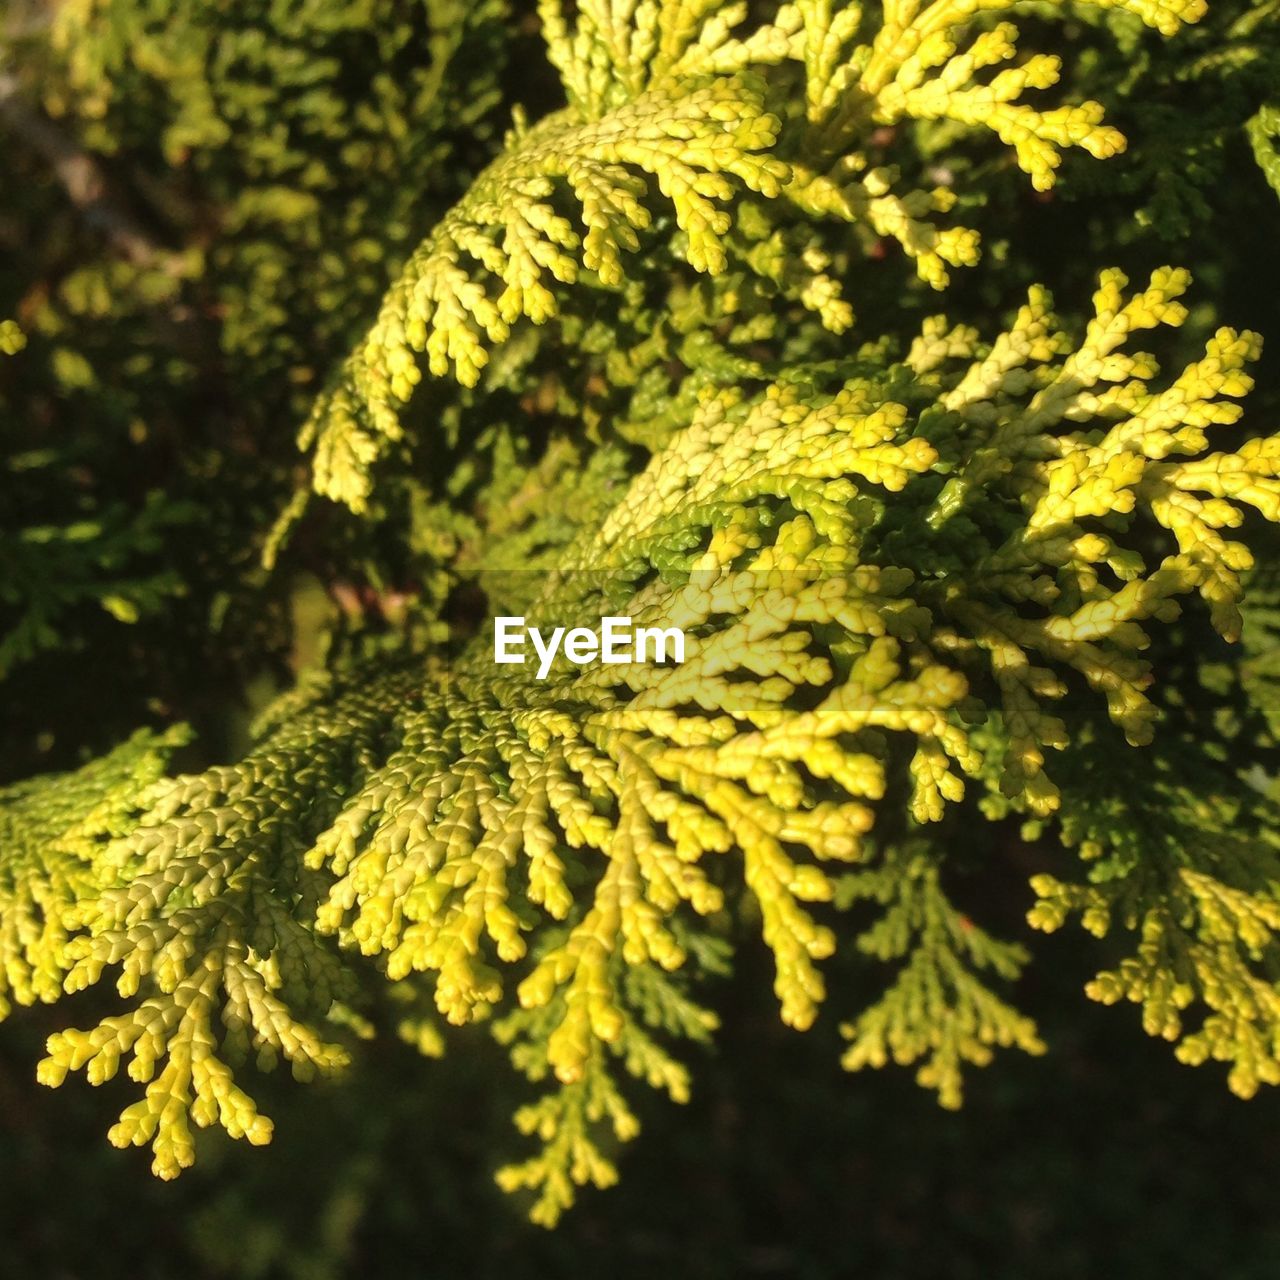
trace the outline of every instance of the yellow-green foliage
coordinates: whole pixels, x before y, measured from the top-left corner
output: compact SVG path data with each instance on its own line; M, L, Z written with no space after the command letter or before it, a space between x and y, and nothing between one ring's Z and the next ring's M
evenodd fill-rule
M881 998L840 1030L851 1043L841 1060L847 1070L924 1061L915 1078L923 1086L937 1091L940 1104L953 1108L961 1106L963 1065L989 1065L997 1048L1017 1047L1033 1055L1045 1052L1033 1020L1019 1014L984 983L981 970L990 969L1001 979L1015 979L1029 958L1024 948L991 937L951 903L940 884L940 860L922 839L891 851L879 868L843 877L836 886L836 900L843 908L868 899L886 908L877 923L858 938L858 950L884 961L906 959L902 970Z
M142 730L111 753L70 775L47 775L0 791L0 1019L10 1014L13 1004L51 1003L61 997L69 968L68 933L76 906L94 896L104 883L105 869L96 855L102 841L129 831L157 793L168 785L161 781L168 755L186 738L182 730L172 730L160 736Z
M583 1L569 20L558 0L543 0L540 7L549 54L564 80L569 106L528 128L518 119L502 154L413 254L333 389L319 399L301 438L315 453L314 488L361 511L371 490L370 465L403 432L399 414L421 380L420 354L429 373L473 385L517 318L543 323L559 313L563 286L580 282L616 289L625 277L623 253L671 253L650 230L668 209L675 220L666 241L696 271L721 274L730 264L768 277L838 333L849 327L853 314L817 240L782 243L779 224L802 216L864 225L899 243L925 281L941 289L952 268L977 261L979 235L968 227L935 225L933 215L951 210L957 194L947 186L899 193L895 168L879 151L878 131L936 119L994 131L1041 191L1052 186L1062 147L1077 146L1105 158L1125 144L1094 102L1042 109L1022 100L1024 93L1056 84L1061 59L1040 54L1020 61L1012 23L973 34L968 24L978 15L1013 8L1006 0L901 0L881 6L814 0L776 5L767 21L748 22L746 5L718 0ZM1204 14L1204 0L1106 0L1167 35Z
M1248 124L1248 134L1256 158L1269 184L1280 194L1280 153L1276 148L1276 139L1280 132L1280 109L1270 104L1262 106Z
M383 753L381 739L406 683L390 678L381 681L381 699L368 687L318 703L300 692L277 707L285 723L265 722L261 744L238 765L170 781L125 836L99 841L92 860L103 878L101 893L78 896L61 918L77 935L66 947L66 990L81 990L118 966L115 988L135 1006L88 1031L68 1030L50 1038L40 1081L57 1086L71 1070L84 1070L93 1084L112 1078L125 1059L131 1079L147 1085L143 1098L125 1110L109 1136L117 1146L152 1144L155 1174L171 1179L195 1157L188 1123L215 1124L256 1144L270 1140L271 1125L234 1081L230 1065L252 1057L260 1070L286 1059L298 1080L333 1069L347 1061L342 1046L326 1042L311 1024L328 1016L351 982L333 954L318 943L311 926L320 885L303 872L300 854L340 809L342 796Z
M1040 192L1052 186L1065 148L1107 158L1125 145L1095 102L1042 102L1062 70L1058 57L1019 55L1008 0L748 5L717 0L541 0L541 28L568 102L531 125L518 112L503 149L398 270L365 337L329 380L302 432L316 490L401 533L419 559L417 646L362 666L342 659L275 704L240 762L162 780L167 739L140 737L82 773L0 791L0 1009L113 980L123 1010L51 1036L39 1079L129 1077L142 1087L109 1135L117 1145L151 1146L155 1173L173 1178L197 1156L192 1124L262 1144L272 1131L248 1090L250 1073L287 1061L297 1079L341 1070L371 1008L387 1000L401 1036L431 1057L451 1049L459 1025L483 1023L541 1095L515 1115L534 1150L497 1174L550 1226L584 1185L614 1181L613 1149L638 1132L631 1080L685 1101L693 1084L680 1044L710 1040L719 1020L709 988L745 927L768 949L782 1021L801 1031L838 1003L848 1071L896 1062L957 1107L966 1071L1004 1048L1046 1048L1008 989L1033 953L958 898L949 874L957 834L1017 814L1027 836L1080 853L1020 883L1032 926L1136 933L1136 950L1089 985L1096 1000L1132 1000L1184 1061L1222 1060L1238 1094L1280 1080L1280 919L1273 811L1239 774L1173 724L1154 654L1185 612L1237 641L1258 526L1280 522L1280 439L1239 428L1259 337L1221 327L1194 361L1163 375L1143 336L1183 325L1188 272L1164 267L1136 288L1117 269L1102 272L1085 324L1063 325L1039 286L994 341L940 316L858 348L845 336L867 248L893 241L928 287L978 259L977 231L946 220L960 193L923 173L904 141L916 127L995 135ZM488 619L517 612L543 628L615 616L686 633L682 664L495 666ZM296 88L310 65L255 29L223 42L212 9L190 30L174 9L123 6L144 67L169 91L212 57L240 55ZM238 83L228 100L264 135L263 165L301 185L245 191L236 225L322 227L344 183L301 162ZM412 89L378 81L392 116L440 122L438 91L464 9L439 0L425 6L439 56ZM339 286L343 257L287 280L276 254L223 247L272 298L359 301ZM216 75L177 110L160 145L214 167L231 125L211 99ZM78 50L65 49L82 114L111 113L105 70L121 64L124 44ZM1204 12L1202 0L1105 0L1099 5L1169 36ZM365 192L342 231L356 258L385 264L405 230L361 248L377 199ZM850 1009L836 955L880 965L881 994ZM340 71L329 65L306 121L337 125ZM267 342L271 314L246 305L227 344ZM409 516L395 527L375 464L391 455ZM308 501L298 494L266 545L272 561ZM375 8L352 2L334 19L345 32ZM281 338L279 367L300 370L297 343ZM386 37L398 51L417 26L407 17ZM66 15L118 11L81 0Z
M1089 873L1082 882L1044 873L1031 878L1037 900L1028 918L1035 927L1053 932L1075 914L1088 932L1102 938L1118 926L1135 936L1133 953L1099 974L1085 988L1090 997L1110 1005L1126 999L1141 1006L1145 1031L1175 1043L1178 1060L1194 1065L1211 1059L1230 1064L1229 1086L1239 1097L1252 1097L1261 1084L1280 1084L1280 1011L1276 939L1280 915L1275 889L1279 867L1275 808L1206 760L1193 743L1174 741L1141 771L1114 771L1102 751L1084 746L1072 761L1059 835L1063 844L1077 849Z
M827 994L820 966L842 938L829 904L879 900L886 914L856 945L905 966L881 999L850 1023L847 1067L917 1061L920 1080L956 1106L963 1062L985 1063L996 1045L1041 1050L1035 1027L988 984L1014 976L1026 958L950 906L923 835L974 787L1051 822L1061 800L1049 754L1072 743L1055 703L1084 688L1134 745L1151 741L1156 716L1143 649L1186 599L1203 595L1221 632L1232 637L1246 546L1225 537L1246 505L1280 518L1280 436L1214 451L1213 433L1237 420L1257 339L1221 329L1202 358L1162 384L1153 358L1129 349L1136 333L1182 322L1185 273L1163 269L1133 294L1119 272L1104 273L1089 326L1077 342L1059 331L1046 292L1035 289L1009 330L985 346L973 331L930 320L901 365L864 355L841 366L791 367L784 382L704 392L688 421L610 506L559 552L559 569L528 606L530 622L621 614L686 630L684 665L558 666L540 683L531 665L497 669L484 631L452 662L369 676L280 707L243 764L175 781L139 821L98 855L117 880L70 910L71 990L114 970L132 1011L53 1037L40 1077L53 1084L74 1068L105 1079L127 1053L148 1093L125 1112L112 1140L154 1144L157 1172L169 1177L193 1158L188 1119L261 1142L271 1132L230 1072L250 1052L266 1067L283 1055L301 1077L343 1061L317 1026L344 992L340 958L312 930L381 960L393 983L423 975L442 1017L455 1025L487 1017L521 1069L552 1091L518 1118L543 1150L500 1176L504 1186L535 1188L538 1220L553 1222L579 1183L613 1180L599 1127L627 1139L637 1128L620 1085L628 1074L683 1100L690 1084L672 1041L704 1037L716 1024L695 986L715 957L722 913L754 903L784 1022L808 1028ZM1238 1080L1276 1074L1274 1015L1263 1008L1243 1021L1211 1021L1181 1052L1233 1059ZM1261 922L1245 944L1266 955L1277 906L1269 883L1232 890L1207 864L1177 882L1201 904L1234 892L1232 916ZM1178 1000L1221 1010L1248 977L1210 935ZM501 591L520 540L505 529L475 553ZM1037 924L1057 924L1076 900L1038 880ZM921 834L887 853L874 836L881 818ZM1161 920L1176 908L1145 899Z

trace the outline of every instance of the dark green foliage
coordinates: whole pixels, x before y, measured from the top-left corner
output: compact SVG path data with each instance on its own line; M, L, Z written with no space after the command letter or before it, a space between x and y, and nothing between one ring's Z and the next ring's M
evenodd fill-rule
M215 733L238 686L268 671L277 679L288 650L288 581L269 586L257 565L266 533L290 490L294 433L305 405L384 288L388 274L487 157L502 53L500 4L277 4L227 27L222 6L113 2L15 12L12 45L0 57L0 124L13 177L0 194L0 312L21 324L23 348L0 362L0 411L7 437L3 523L5 667L42 649L96 650L121 678L102 693L96 730L77 726L79 695L66 696L65 655L57 653L30 673L34 706L13 692L6 732L14 749L39 748L51 762L68 763L80 747L103 747L145 713L183 714ZM294 570L331 573L324 549ZM367 543L343 567L359 582ZM150 667L136 684L129 668Z

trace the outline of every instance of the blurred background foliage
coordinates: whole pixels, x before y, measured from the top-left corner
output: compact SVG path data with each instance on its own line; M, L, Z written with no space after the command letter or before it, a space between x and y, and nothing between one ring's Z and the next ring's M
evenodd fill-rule
M76 764L144 723L192 722L200 733L185 765L227 758L264 701L333 644L374 645L420 625L411 589L428 594L438 528L422 492L392 484L364 523L329 507L309 513L274 575L261 569L262 545L302 474L293 438L322 377L367 324L392 272L497 148L518 101L535 115L556 104L529 3L497 0L275 0L230 8L216 0L11 0L0 20L0 320L18 323L0 336L0 423L6 444L0 504L0 779ZM274 1145L257 1151L209 1134L199 1167L176 1185L154 1182L100 1137L113 1087L35 1091L29 1065L69 1011L38 1009L0 1029L0 1276L244 1277L423 1276L883 1276L1275 1275L1280 1235L1269 1193L1280 1159L1280 1097L1235 1101L1214 1071L1182 1068L1127 1015L1080 999L1098 944L1075 932L1050 938L1018 991L1053 1052L977 1076L961 1113L945 1113L904 1074L835 1072L836 1017L801 1037L779 1026L758 942L720 993L725 1032L700 1063L689 1114L660 1121L661 1102L642 1100L651 1135L623 1156L625 1193L589 1194L554 1234L530 1226L492 1183L494 1153L509 1149L513 1087L499 1051L483 1037L432 1063L390 1033L373 1040L350 1077L318 1097L267 1077L262 1100L279 1122ZM1098 97L1131 142L1123 162L1067 158L1056 190L1036 195L1008 159L922 128L918 164L963 192L963 216L984 233L985 268L962 274L947 297L952 318L985 322L1008 313L1034 280L1050 281L1061 303L1086 303L1101 261L1141 278L1164 261L1192 266L1203 302L1181 340L1191 347L1221 321L1269 336L1248 422L1271 431L1280 419L1280 220L1273 144L1280 101L1280 4L1214 0L1207 19L1169 43L1084 6L1070 24L1028 22L1028 43L1064 56L1072 95ZM887 244L881 260L859 264L857 342L912 328L939 300L905 278ZM1250 617L1245 659L1264 708L1278 714L1275 589L1264 565ZM960 888L1018 937L1028 903L977 878ZM1210 681L1225 656L1185 629L1166 642ZM975 834L983 859L1028 857L999 827ZM1267 742L1244 732L1232 748L1267 763ZM73 1016L94 1018L103 996L86 993ZM858 991L857 959L838 980Z

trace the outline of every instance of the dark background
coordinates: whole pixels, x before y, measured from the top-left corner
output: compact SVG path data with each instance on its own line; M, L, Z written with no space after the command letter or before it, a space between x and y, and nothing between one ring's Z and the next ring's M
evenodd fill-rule
M521 1149L508 1120L514 1099L509 1070L483 1034L460 1037L441 1063L426 1062L389 1039L370 1045L351 1081L296 1089L268 1077L260 1100L278 1126L272 1146L251 1151L218 1135L202 1140L198 1166L172 1185L148 1178L145 1153L114 1151L103 1138L110 1100L73 1081L51 1094L30 1083L42 1019L53 1030L64 1012L24 1017L0 1039L0 1272L7 1276L411 1276L838 1277L1214 1276L1245 1280L1274 1276L1280 1241L1273 1200L1280 1138L1280 1098L1269 1092L1246 1104L1228 1095L1219 1068L1182 1068L1162 1043L1144 1037L1132 1009L1092 1006L1080 992L1098 955L1068 935L1043 946L1020 994L1022 1007L1040 1018L1049 1053L1038 1060L1010 1054L971 1076L964 1109L946 1113L901 1070L847 1076L839 1070L834 1008L814 1031L800 1036L779 1026L761 959L745 965L720 1006L725 1025L715 1053L695 1065L695 1099L684 1109L639 1095L644 1133L620 1155L621 1184L606 1192L588 1191L552 1233L529 1225L490 1179L495 1163Z

